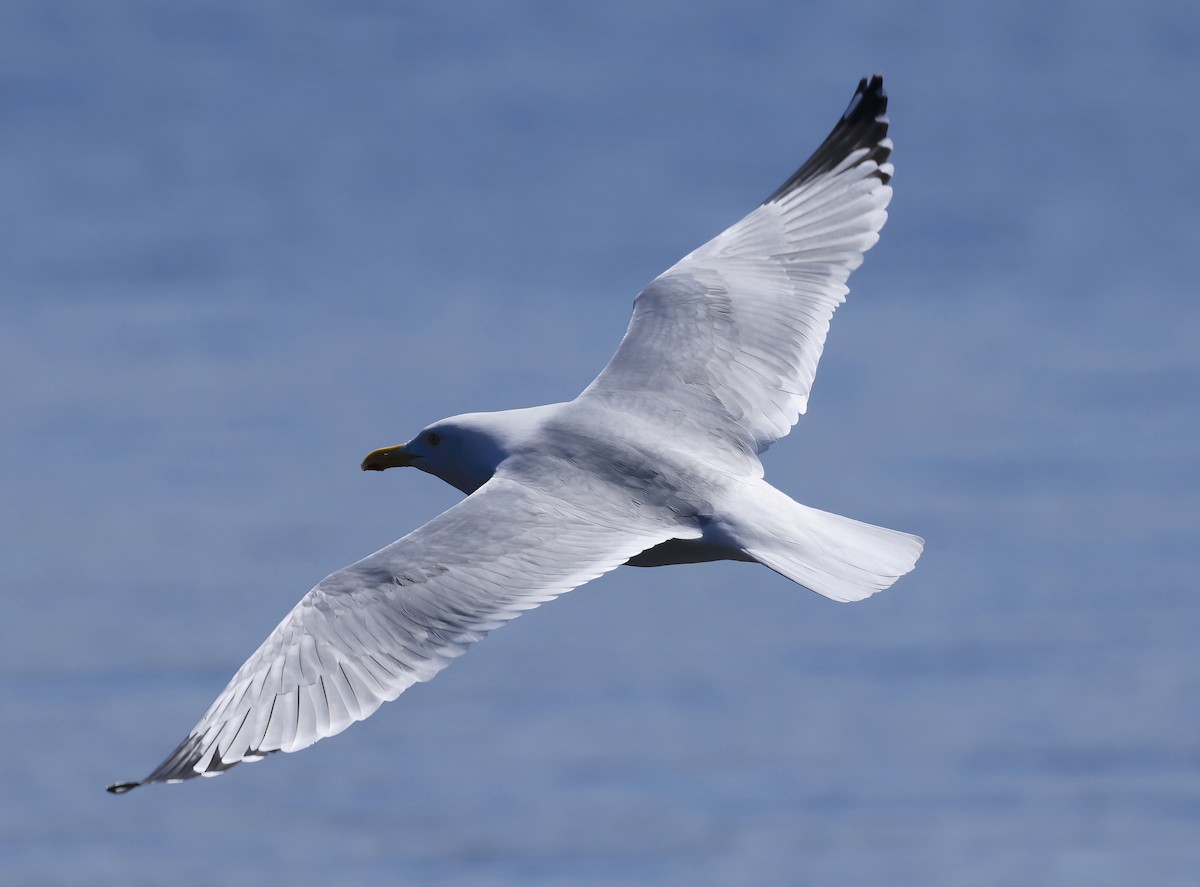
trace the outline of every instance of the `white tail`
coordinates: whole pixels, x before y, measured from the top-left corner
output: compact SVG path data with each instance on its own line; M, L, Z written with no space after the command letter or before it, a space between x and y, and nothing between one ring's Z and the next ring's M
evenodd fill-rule
M923 549L924 540L917 536L865 523L802 505L764 482L742 499L732 514L725 515L724 528L740 548L756 560L804 587L834 600L844 602L861 600L889 587L899 578L912 570Z

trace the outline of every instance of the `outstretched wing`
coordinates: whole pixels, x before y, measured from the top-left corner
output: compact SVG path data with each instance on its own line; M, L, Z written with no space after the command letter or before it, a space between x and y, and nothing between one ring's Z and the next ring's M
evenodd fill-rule
M237 673L189 735L161 765L142 781L112 785L108 790L121 793L142 784L216 775L240 762L258 760L272 751L298 751L367 717L416 682L428 680L474 643L520 614L609 571L640 552L676 534L667 515L639 505L619 491L567 477L552 492L497 476L474 494L401 540L330 576L309 591ZM566 498L575 488L586 490L588 507Z
M670 414L725 434L740 446L761 452L786 433L804 411L832 315L847 293L846 279L877 239L891 198L887 101L880 76L862 81L842 118L815 153L768 199L745 218L692 253L657 278L638 297L625 338L607 367L580 397L598 398L625 409Z

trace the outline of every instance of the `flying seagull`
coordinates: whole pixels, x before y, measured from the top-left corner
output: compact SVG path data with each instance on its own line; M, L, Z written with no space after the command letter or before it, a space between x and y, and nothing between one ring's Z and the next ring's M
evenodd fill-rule
M924 540L801 505L765 481L759 456L804 414L832 314L848 293L847 277L878 238L892 192L886 95L879 75L863 80L834 129L811 157L753 212L655 278L637 298L626 334L605 370L573 401L524 409L462 415L434 422L406 443L373 451L361 462L363 471L410 466L435 475L468 497L399 541L325 578L306 594L241 668L181 744L148 777L107 787L117 794L145 784L210 776L276 751L293 752L346 729L415 684L430 679L475 642L519 615L623 564L647 566L726 560L758 562L806 588L837 601L857 601L884 589L914 568Z

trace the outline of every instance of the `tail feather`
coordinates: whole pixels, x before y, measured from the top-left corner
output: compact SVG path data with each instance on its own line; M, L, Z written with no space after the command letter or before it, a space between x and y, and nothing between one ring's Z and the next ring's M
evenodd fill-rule
M730 530L744 551L756 560L804 587L834 600L844 602L861 600L889 587L899 578L912 570L923 549L924 540L917 536L865 523L800 504L765 483L755 498L755 509L740 514Z

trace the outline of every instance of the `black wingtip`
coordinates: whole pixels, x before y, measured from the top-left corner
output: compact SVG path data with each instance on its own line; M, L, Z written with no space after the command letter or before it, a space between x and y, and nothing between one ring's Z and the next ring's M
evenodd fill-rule
M870 77L861 79L856 91L838 122L828 136L808 160L782 185L765 200L765 204L775 202L817 176L835 167L854 151L864 148L871 149L866 158L882 165L891 153L891 143L885 141L889 124L887 113L888 99L881 74L874 74ZM890 181L891 175L881 170L875 174L885 185Z
M884 89L882 74L876 73L867 78L861 79L855 93L839 121L851 125L865 121L875 120L886 115L887 95Z
M126 793L144 784L140 782L124 782L122 783L115 783L106 787L107 792L115 794L121 794Z

